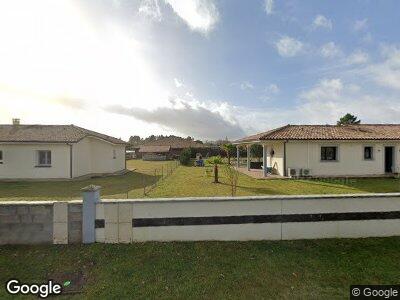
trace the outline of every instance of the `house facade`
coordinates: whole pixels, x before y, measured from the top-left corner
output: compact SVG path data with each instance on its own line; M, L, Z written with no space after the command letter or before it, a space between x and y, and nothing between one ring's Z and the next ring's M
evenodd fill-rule
M15 124L11 125L0 125L0 179L70 179L83 176L109 174L120 172L126 169L125 160L125 149L126 143L122 140L72 125L24 125Z
M253 144L261 144L263 148L263 165L268 167L264 169L264 176L268 176L268 169L277 175L288 176L295 174L299 176L334 176L384 176L400 172L400 124L358 124L356 125L289 125L234 141L236 145L248 147ZM248 163L251 159L249 150L247 151Z

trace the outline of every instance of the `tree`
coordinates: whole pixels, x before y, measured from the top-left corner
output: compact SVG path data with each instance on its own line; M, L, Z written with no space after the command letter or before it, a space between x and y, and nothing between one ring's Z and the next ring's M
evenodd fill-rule
M192 152L190 148L183 149L179 157L179 160L182 165L186 165L186 166L190 164L191 156L191 152Z
M337 125L343 125L356 124L360 124L361 122L361 120L358 120L357 116L355 116L349 113L347 113L347 114L340 118L338 122L337 120Z
M132 145L138 145L140 144L142 140L140 136L136 135L135 136L131 136L129 139L129 143Z
M262 145L258 144L252 144L250 148L250 152L252 157L258 158L259 162L263 155L263 149Z
M214 183L219 183L218 166L218 165L223 164L222 158L219 156L215 156L210 158L207 160L208 163L213 165L214 167Z
M236 148L233 144L229 143L226 143L221 146L221 148L224 152L225 151L228 161L228 165L230 165L230 160L232 155L234 155Z

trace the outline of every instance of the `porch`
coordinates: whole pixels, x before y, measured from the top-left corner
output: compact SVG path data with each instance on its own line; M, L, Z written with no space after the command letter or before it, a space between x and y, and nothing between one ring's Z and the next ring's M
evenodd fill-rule
M254 141L255 142L237 143L236 146L237 151L236 156L236 169L240 172L253 178L260 179L278 179L287 178L285 172L285 143L280 141L270 143ZM246 150L245 157L243 151L241 152L243 148ZM256 146L257 144L257 148L251 148ZM257 160L253 159L257 157Z

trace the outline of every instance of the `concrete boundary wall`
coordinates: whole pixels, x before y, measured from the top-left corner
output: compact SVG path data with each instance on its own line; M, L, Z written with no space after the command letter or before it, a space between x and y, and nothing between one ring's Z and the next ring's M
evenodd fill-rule
M324 195L290 196L280 196L193 198L138 200L103 200L96 204L96 241L110 243L124 242L163 241L235 240L280 240L326 238L356 237L372 237L400 235L400 193L387 194Z
M67 202L49 201L6 201L0 203L0 245L9 244L57 244L82 243L82 201L71 201Z
M33 244L46 243L50 244L85 243L99 242L104 243L123 243L153 241L248 240L279 240L333 238L348 238L394 236L400 236L400 193L336 195L276 196L236 197L141 199L118 199L114 200L100 199L100 188L91 186L83 190L83 201L70 201L64 202L50 201L0 202L0 244Z

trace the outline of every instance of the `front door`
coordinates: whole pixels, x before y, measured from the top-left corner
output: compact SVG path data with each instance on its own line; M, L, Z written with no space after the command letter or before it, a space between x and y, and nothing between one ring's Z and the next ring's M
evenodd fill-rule
M392 147L385 147L385 172L388 173L393 173L393 153L394 148Z

